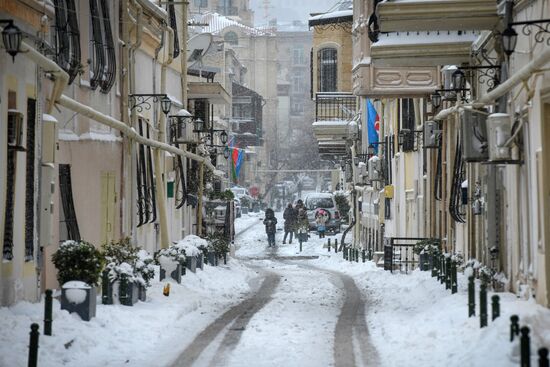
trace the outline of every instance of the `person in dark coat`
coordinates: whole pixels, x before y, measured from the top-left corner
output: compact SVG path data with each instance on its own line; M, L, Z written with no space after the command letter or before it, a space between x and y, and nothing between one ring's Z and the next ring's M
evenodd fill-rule
M266 233L268 237L268 247L275 246L275 237L277 220L275 217L273 209L269 208L265 210L265 218L263 222L263 225L264 223L266 229Z
M295 229L297 214L297 212L293 207L291 203L289 203L283 214L283 217L285 221L284 226L284 230L285 234L284 235L283 242L281 243L285 244L286 242L287 236L290 232L289 244L292 244L293 234L293 233Z

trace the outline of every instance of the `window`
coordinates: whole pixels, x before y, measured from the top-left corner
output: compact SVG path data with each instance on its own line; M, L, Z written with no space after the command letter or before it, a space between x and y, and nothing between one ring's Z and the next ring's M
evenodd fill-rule
M27 99L27 134L26 149L27 153L26 160L26 177L25 200L25 261L32 261L34 254L34 234L35 224L34 220L35 216L35 155L36 101L35 99Z
M10 144L10 142L14 142L18 139L17 135L19 134L17 130L21 130L20 126L21 114L14 111L16 107L16 93L12 91L8 91L8 108L12 110L8 113L7 136L8 140L7 151L6 190L5 212L4 223L3 252L3 260L9 261L13 259L13 245L14 217L15 191L16 182L15 181L17 157L17 144Z
M108 93L114 84L116 73L116 60L113 37L110 21L109 6L110 3L105 0L90 0L89 4L91 17L90 28L90 87L95 90L99 86L102 93Z
M77 13L74 0L54 0L55 12L55 29L56 63L60 66L69 74L69 84L71 84L75 77L80 73L81 65L81 60L80 37L77 19Z
M304 105L303 103L293 102L291 106L291 114L296 115L300 115L304 113Z
M152 156L151 147L139 144L136 154L137 164L137 168L136 172L137 176L138 212L138 227L147 223L152 223L156 221L156 201L154 180L153 173ZM150 137L150 125L142 119L138 119L138 124L139 134L148 138Z
M414 149L414 141L415 119L415 115L414 100L411 98L405 98L400 100L401 108L401 129L402 137L403 141L402 148L404 152L413 151Z
M304 49L300 47L301 48L294 48L293 51L293 63L296 64L303 65L305 62Z
M224 35L224 41L228 43L228 44L237 45L238 45L238 35L234 32L230 31Z
M60 223L65 223L66 234L60 230L60 240L73 240L77 241L81 239L80 236L78 224L73 201L71 177L71 166L68 164L59 164L59 179L60 193L62 208L62 217L60 217Z
M194 6L199 7L207 7L208 5L208 0L194 0Z
M337 91L337 50L333 48L324 48L318 51L319 77L318 83L319 87L319 92L330 92Z
M295 70L292 75L291 78L291 85L292 93L296 94L300 94L305 93L306 90L305 79L306 78L305 73L303 70Z

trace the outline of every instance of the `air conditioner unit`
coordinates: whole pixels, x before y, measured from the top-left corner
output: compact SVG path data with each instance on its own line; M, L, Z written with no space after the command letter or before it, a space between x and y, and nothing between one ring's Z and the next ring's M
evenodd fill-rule
M312 124L313 131L314 135L317 140L343 140L350 139L352 135L357 134L357 124L350 126L350 121L344 120L328 120L324 121L317 121Z
M25 149L23 145L23 114L16 110L8 110L8 139L7 143L9 148L21 151L24 151Z
M511 136L512 124L510 115L503 113L493 113L487 119L488 138L489 150L489 159L492 161L503 161L511 159L511 148L505 145Z
M441 134L441 130L439 128L439 124L434 121L426 121L424 124L424 148L436 148L439 146L438 142Z
M58 125L58 122L56 118L48 114L42 114L42 148L41 163L56 163L56 155L58 139L58 133L57 129Z
M380 181L381 179L381 174L380 176L381 168L381 161L379 157L378 156L374 156L369 159L368 164L368 168L369 180L372 181Z
M460 119L463 147L463 159L467 162L477 162L486 161L489 159L489 155L487 147L487 115L468 109L463 109L460 113Z

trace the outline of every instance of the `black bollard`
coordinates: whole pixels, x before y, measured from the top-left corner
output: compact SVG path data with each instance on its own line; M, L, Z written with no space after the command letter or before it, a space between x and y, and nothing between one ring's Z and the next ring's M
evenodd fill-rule
M300 239L299 244L299 251L302 252L302 242Z
M453 260L451 266L451 290L452 294L458 293L457 292L457 264L455 260Z
M443 284L445 281L445 256L442 254L441 253L440 260L440 275L439 279L441 284Z
M445 258L445 269L446 267L445 276L446 274L445 281L445 289L451 289L451 272L452 274L451 267L451 260L450 256Z
M335 239L335 246L334 244L335 253L339 252L338 251L338 239Z
M519 336L519 317L516 315L512 315L510 318L511 322L510 331L510 341L513 341L515 336Z
M331 240L329 237L328 242L328 252L331 252Z
M48 289L45 292L45 305L44 326L44 335L48 335L51 336L52 334L52 290Z
M342 254L344 260L347 260L347 249L345 245L343 245Z
M521 336L520 339L520 353L521 359L520 366L523 367L530 367L530 342L529 331L530 333L529 327L525 326L520 329Z
M38 354L39 338L39 325L35 323L33 323L32 325L31 323L30 341L29 346L28 363L28 367L36 367L37 365Z
M549 352L547 348L543 347L538 350L539 360L539 367L550 367L549 362L548 356Z
M108 270L104 270L102 274L102 304L106 304L108 305L113 304L112 293L112 286L109 277L109 272ZM161 280L163 279L161 276Z
M362 262L365 263L366 261L366 252L364 248L362 251Z
M475 315L475 288L474 277L469 275L468 280L468 317L476 316Z
M224 252L223 257L224 265L228 264L227 263L227 252Z
M480 327L482 328L487 326L487 293L486 289L487 287L484 281L482 281L480 288Z
M431 255L431 267L432 265L431 272L431 276L434 277L438 277L438 266L437 255L433 254L435 255Z
M492 321L493 321L500 316L500 311L499 296L497 295L493 295L491 299L492 299Z
M358 264L359 260L359 256L360 252L358 248L356 248L355 251L355 260Z

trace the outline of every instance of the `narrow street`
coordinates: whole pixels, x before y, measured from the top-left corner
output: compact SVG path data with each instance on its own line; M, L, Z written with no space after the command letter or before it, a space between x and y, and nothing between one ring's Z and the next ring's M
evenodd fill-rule
M267 241L262 222L258 221L241 230L236 242L238 246L237 255L246 265L257 272L258 277L252 280L252 291L248 297L225 312L201 332L185 349L173 366L250 366L251 360L242 356L255 356L254 366L292 365L298 361L304 366L377 366L376 349L370 345L365 315L365 303L352 278L337 271L323 270L307 263L318 256L302 256L291 253L298 247L298 243L283 245L280 230L277 236L278 246L273 249L267 247Z

